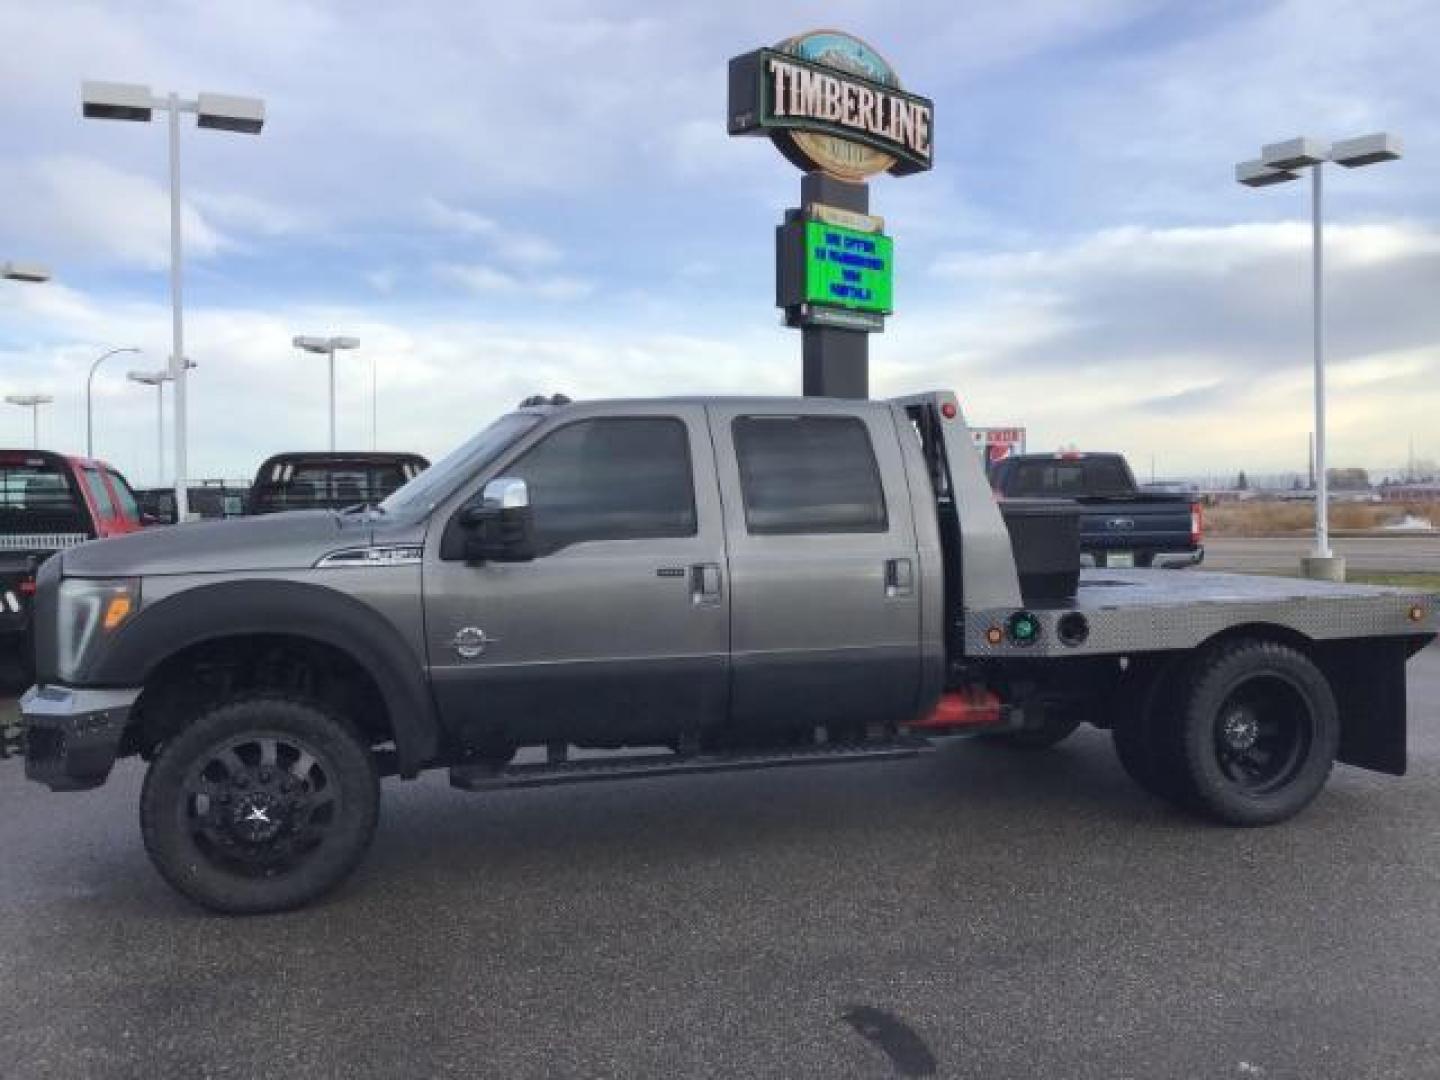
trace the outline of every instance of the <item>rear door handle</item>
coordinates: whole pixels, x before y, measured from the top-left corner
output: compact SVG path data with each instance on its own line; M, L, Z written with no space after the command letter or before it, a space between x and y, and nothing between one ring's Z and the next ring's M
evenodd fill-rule
M719 564L705 563L690 566L691 594L692 603L699 605L712 605L720 603L722 596L722 580Z
M912 561L908 558L893 558L885 561L884 567L885 593L887 598L913 595L914 582Z

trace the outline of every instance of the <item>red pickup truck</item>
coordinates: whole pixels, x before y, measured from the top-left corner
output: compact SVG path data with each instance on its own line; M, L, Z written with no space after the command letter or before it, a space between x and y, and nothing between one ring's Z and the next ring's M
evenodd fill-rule
M88 540L132 533L145 524L130 486L118 471L102 461L35 450L0 449L0 683L24 682L31 664L29 641L31 599L37 567L56 552Z

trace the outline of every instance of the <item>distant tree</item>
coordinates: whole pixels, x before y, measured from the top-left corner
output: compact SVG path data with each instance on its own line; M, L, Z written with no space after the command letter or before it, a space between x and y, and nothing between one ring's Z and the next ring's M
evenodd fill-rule
M1249 489L1249 482L1245 471L1242 468L1239 472L1235 482L1235 489L1241 491L1245 491Z

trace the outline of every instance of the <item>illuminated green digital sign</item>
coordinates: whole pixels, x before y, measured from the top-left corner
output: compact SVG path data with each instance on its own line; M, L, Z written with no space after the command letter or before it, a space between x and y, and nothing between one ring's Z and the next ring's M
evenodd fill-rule
M805 298L806 302L886 315L892 312L893 239L886 235L847 228L815 220L805 222L805 257L804 268Z

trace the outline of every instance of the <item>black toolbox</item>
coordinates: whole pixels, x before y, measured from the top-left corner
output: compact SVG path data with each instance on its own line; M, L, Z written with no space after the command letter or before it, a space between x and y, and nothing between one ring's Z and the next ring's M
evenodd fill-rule
M1080 566L1080 505L1072 500L1044 498L1011 498L998 501L1011 540L1023 599L1027 603L1073 599L1077 592Z

